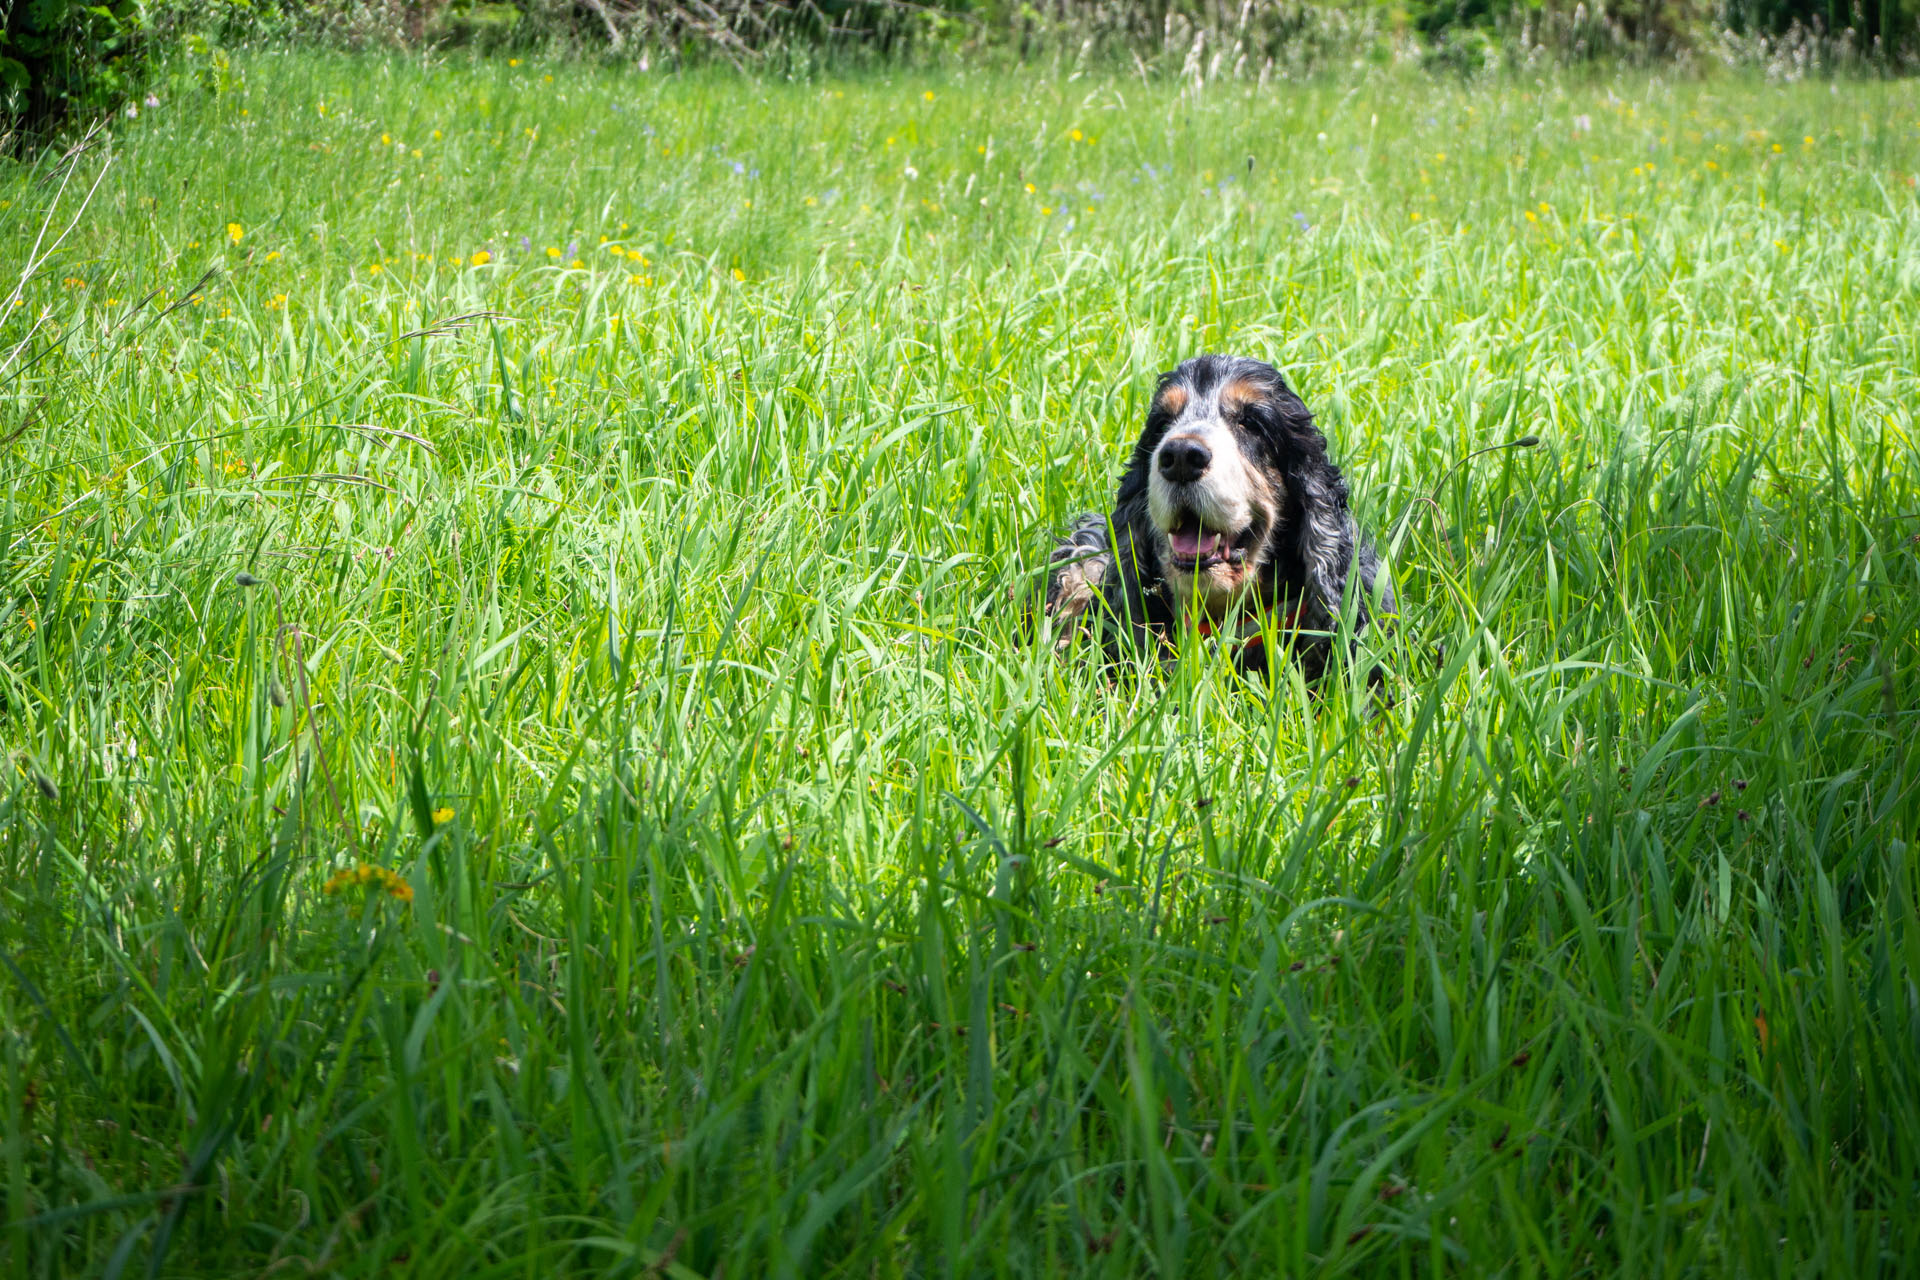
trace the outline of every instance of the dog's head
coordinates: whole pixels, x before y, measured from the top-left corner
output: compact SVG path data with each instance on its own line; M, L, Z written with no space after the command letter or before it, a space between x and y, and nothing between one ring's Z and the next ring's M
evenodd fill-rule
M1271 365L1240 357L1202 356L1189 360L1161 378L1120 497L1143 497L1151 532L1167 584L1178 598L1197 598L1214 613L1241 599L1272 553L1273 538L1290 507L1297 510L1306 493L1288 493L1325 468L1325 443L1305 406Z

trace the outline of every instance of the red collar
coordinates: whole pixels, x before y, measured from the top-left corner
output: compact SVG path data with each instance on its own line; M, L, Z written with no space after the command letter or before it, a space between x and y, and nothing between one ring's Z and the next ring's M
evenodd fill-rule
M1264 647L1263 632L1256 630L1234 642L1242 654L1258 654ZM1300 627L1307 603L1303 600L1279 621L1285 630L1296 630ZM1204 638L1214 638L1218 633L1213 618L1202 615L1197 624L1197 633Z

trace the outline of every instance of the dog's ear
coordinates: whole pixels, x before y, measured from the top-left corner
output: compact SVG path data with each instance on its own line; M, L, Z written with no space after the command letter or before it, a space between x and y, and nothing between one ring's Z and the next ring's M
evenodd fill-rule
M1259 407L1263 431L1285 483L1286 528L1282 536L1289 537L1330 624L1338 618L1355 551L1355 530L1348 508L1348 488L1338 468L1327 459L1326 441L1303 402L1277 378ZM1366 603L1363 599L1356 622L1364 622Z

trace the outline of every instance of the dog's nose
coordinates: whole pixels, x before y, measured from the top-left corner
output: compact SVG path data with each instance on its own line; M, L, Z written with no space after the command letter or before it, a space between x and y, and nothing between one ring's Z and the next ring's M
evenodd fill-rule
M1192 436L1175 436L1163 442L1158 452L1158 466L1163 476L1171 482L1184 483L1196 480L1205 472L1211 460L1210 449L1199 439Z

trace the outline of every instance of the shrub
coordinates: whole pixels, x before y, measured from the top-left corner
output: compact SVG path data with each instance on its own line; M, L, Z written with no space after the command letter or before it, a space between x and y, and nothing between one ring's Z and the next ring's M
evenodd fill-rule
M68 117L111 109L139 88L147 68L151 10L135 0L14 0L0 11L0 150L17 150L22 144L51 135Z

